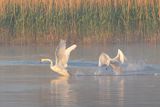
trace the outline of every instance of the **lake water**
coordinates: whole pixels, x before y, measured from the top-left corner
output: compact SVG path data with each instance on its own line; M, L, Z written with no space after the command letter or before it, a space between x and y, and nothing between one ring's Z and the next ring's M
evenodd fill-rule
M70 58L68 71L73 75L68 78L60 77L56 74L50 70L48 63L40 63L40 58L52 58L54 61L54 55L55 47L51 45L52 46L1 46L0 49L0 107L152 107L159 107L160 105L160 45L134 44L123 45L121 44L111 44L113 45L99 46L78 46L76 50L72 52ZM101 52L107 53L113 58L117 53L119 47L125 54L128 60L127 63L127 67L125 67L125 72L119 75L114 75L114 73L109 73L104 69L97 67L98 62L98 58ZM99 75L94 75L98 73Z

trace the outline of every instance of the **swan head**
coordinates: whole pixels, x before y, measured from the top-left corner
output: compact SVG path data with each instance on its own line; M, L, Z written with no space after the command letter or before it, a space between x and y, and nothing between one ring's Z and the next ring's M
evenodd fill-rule
M47 60L45 59L41 59L41 62L45 62Z
M50 59L41 59L41 62L48 62L46 61L52 62L52 60Z

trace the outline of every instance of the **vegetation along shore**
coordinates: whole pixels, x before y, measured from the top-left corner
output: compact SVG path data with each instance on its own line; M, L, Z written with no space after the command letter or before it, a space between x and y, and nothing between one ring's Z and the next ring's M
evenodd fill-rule
M0 44L16 44L45 43L50 43L57 42L61 38L70 40L74 42L85 43L89 44L93 42L104 43L124 42L128 43L137 42L141 42L156 43L160 42L160 0L0 0Z

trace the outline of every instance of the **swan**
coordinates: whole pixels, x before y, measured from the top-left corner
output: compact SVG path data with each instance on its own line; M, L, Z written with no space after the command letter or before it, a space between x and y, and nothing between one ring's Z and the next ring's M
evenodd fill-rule
M55 65L53 65L53 61L51 59L45 58L41 59L41 62L49 62L50 64L50 69L62 76L69 76L69 74L67 70L65 69L68 67L68 63L67 65L70 55L71 51L75 49L77 46L76 44L75 44L71 46L66 49L66 41L64 40L60 40L60 42L56 49L55 53L55 57L56 61L55 60Z
M118 53L117 53L116 57L112 58L107 54L105 53L101 53L99 59L98 65L99 67L104 66L111 66L113 70L120 71L121 71L121 69L120 65L123 64L124 64L124 63L127 59L123 53L120 49L118 49Z
M98 65L99 67L105 65L109 66L111 64L118 64L119 63L123 64L125 60L126 62L127 59L123 53L120 49L118 49L118 53L117 53L116 57L112 58L107 54L105 53L101 53L100 58L99 56L99 61Z

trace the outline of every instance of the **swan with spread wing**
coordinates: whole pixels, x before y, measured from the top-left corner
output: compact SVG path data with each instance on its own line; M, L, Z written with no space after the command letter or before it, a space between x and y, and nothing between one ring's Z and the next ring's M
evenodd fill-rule
M123 64L124 64L124 63L127 59L123 53L120 49L118 49L118 53L117 53L116 57L112 58L107 54L105 53L101 53L101 56L100 54L98 65L99 67L104 66L111 66L114 71L119 71L117 72L121 71L121 69L120 65Z
M78 46L76 45L75 44L67 48L66 47L66 41L64 40L60 40L60 42L56 49L55 53L55 57L56 61L55 60L55 65L53 65L53 61L52 60L47 58L41 59L41 62L50 62L50 66L51 70L52 70L62 76L69 76L69 74L67 70L66 69L68 65L68 61L70 56L71 51L72 51Z

